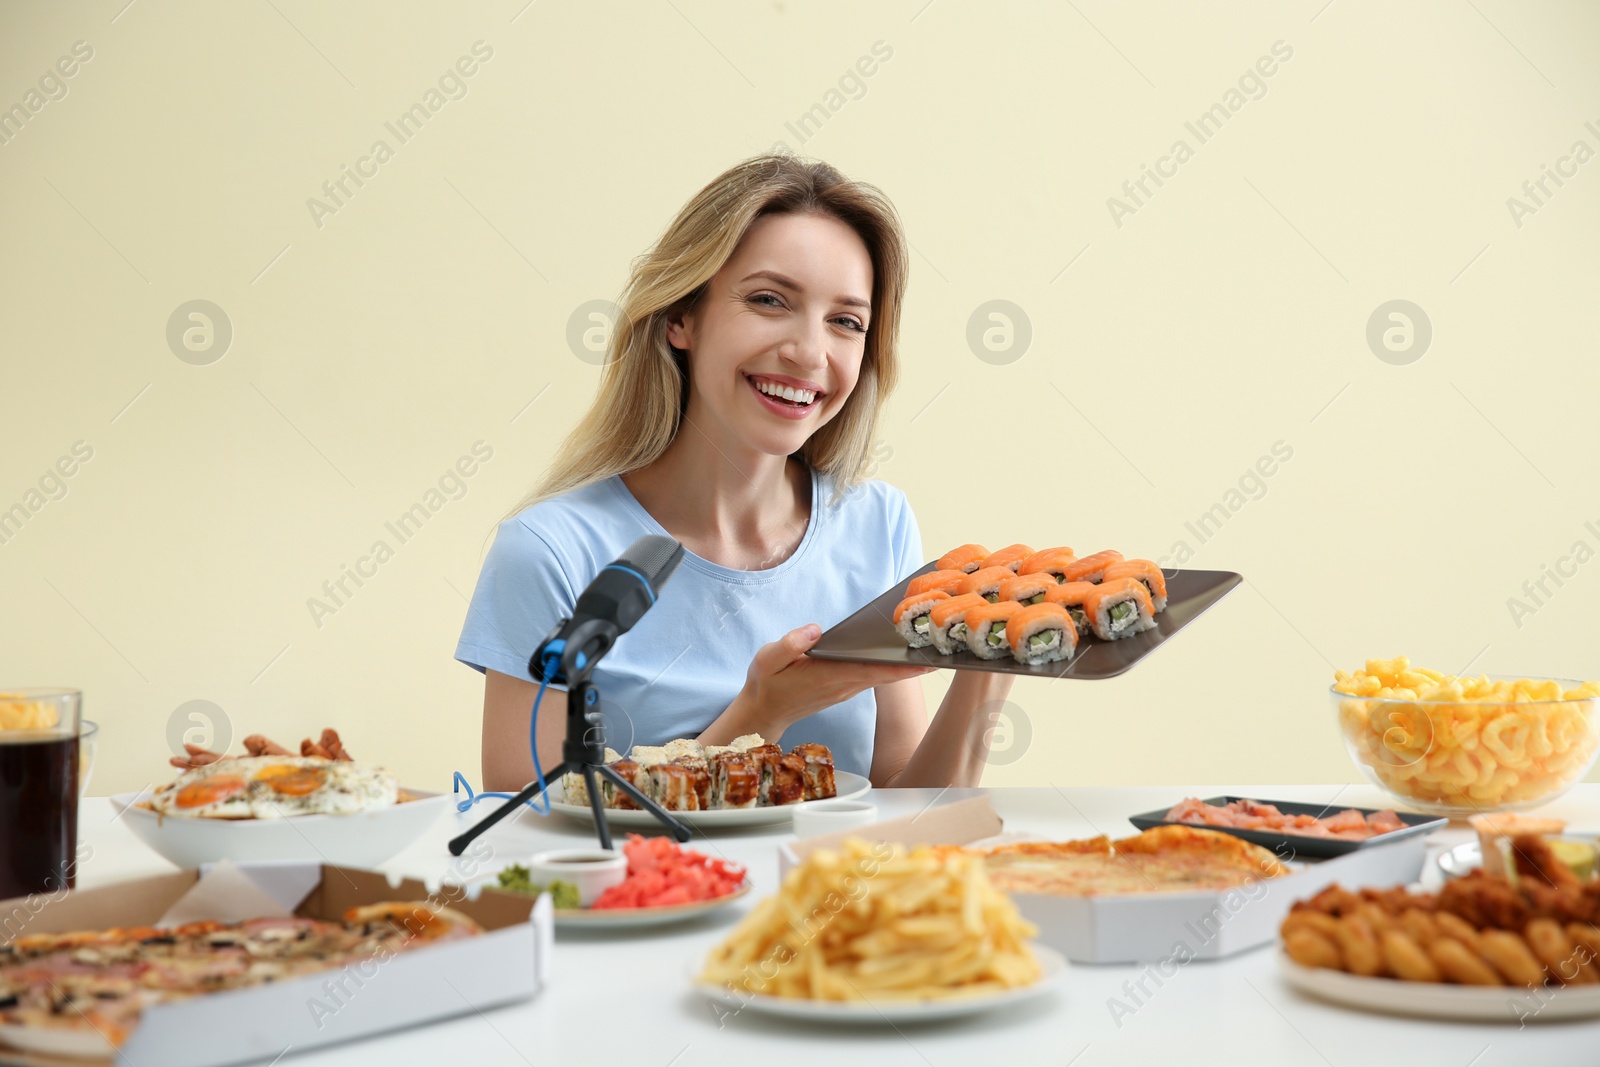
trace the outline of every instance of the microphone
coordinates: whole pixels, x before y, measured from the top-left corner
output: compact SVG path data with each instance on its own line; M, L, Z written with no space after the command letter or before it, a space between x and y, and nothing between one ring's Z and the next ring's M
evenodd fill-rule
M683 557L684 547L671 537L647 535L634 542L619 558L604 567L579 596L571 617L559 621L530 659L529 670L535 680L564 686L574 677L586 677L596 662L608 652L619 636L632 628L652 605Z

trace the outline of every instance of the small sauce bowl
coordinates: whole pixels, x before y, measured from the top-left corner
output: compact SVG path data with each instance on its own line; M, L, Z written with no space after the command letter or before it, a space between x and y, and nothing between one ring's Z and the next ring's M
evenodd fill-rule
M546 851L533 855L527 864L532 882L543 885L558 880L574 884L578 890L580 907L589 908L604 890L625 881L628 865L626 857L620 852L595 848L572 848Z

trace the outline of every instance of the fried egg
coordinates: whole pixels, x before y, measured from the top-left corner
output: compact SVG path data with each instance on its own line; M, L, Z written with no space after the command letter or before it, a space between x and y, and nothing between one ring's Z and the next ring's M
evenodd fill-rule
M269 818L316 814L349 814L392 805L398 800L398 785L392 773L381 767L347 761L331 761L314 757L262 756L220 760L184 772L180 777L151 796L150 806L161 814L182 817L234 819Z

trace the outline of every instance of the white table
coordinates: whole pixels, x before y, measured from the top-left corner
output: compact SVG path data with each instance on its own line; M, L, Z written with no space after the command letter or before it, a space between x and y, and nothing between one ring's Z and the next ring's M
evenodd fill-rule
M748 901L694 924L647 931L558 933L548 987L533 1000L340 1046L282 1057L283 1065L455 1065L628 1063L648 1067L870 1063L878 1067L965 1067L1035 1063L1088 1067L1117 1064L1327 1064L1338 1067L1390 1064L1523 1067L1538 1062L1591 1062L1600 1056L1600 1023L1474 1025L1424 1021L1355 1012L1302 997L1280 980L1270 945L1218 962L1190 962L1158 988L1146 977L1147 996L1129 990L1141 967L1074 965L1059 992L1041 1000L974 1018L918 1027L823 1029L742 1012L722 1025L707 1002L687 988L684 968L722 938L751 902L777 889L776 846L791 834L763 829L697 837L692 846L746 865L756 888ZM1191 797L1231 793L1307 802L1383 807L1384 797L1370 786L1201 786L1124 788L1018 788L987 791L1009 830L1070 837L1134 832L1125 817ZM81 888L173 870L112 817L110 802L96 798L84 802L80 835L94 850L78 873ZM510 862L540 849L592 841L592 829L556 814L545 820L529 814L505 821L485 836L499 861ZM420 842L383 867L388 872L439 880L452 862L443 844L469 822L451 812ZM869 794L886 819L983 792L979 790L885 790ZM1600 784L1581 785L1546 810L1577 828L1600 828ZM1468 830L1452 826L1432 837L1429 856L1471 838ZM1113 1016L1112 997L1133 1006L1135 1013Z

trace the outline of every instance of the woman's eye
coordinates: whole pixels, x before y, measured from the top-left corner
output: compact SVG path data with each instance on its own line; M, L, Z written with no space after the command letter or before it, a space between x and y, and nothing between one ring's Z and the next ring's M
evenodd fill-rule
M769 293L757 293L748 298L750 301L760 303L764 306L773 307L782 306L782 301L775 294Z
M834 319L834 321L843 325L848 329L862 333L866 332L866 326L856 319L850 316L844 316Z

